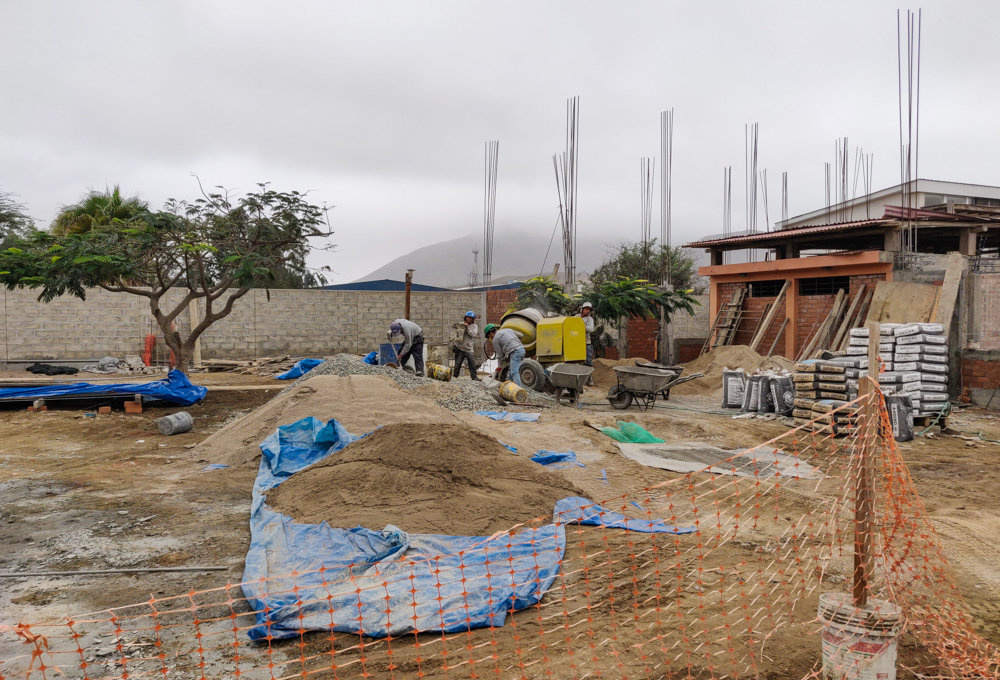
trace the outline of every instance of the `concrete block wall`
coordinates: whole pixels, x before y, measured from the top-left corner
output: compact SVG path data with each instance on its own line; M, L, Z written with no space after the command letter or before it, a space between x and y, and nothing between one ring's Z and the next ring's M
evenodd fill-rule
M342 352L366 353L383 341L390 322L404 314L404 298L402 293L308 290L267 290L254 289L235 302L232 313L209 328L202 337L202 358L248 359L284 354L322 356ZM166 357L165 344L149 310L147 298L98 290L88 291L86 301L66 296L47 304L36 301L37 294L30 290L0 291L0 361L52 359L86 359L142 353L146 334L156 334L162 357ZM412 293L411 298L411 318L423 327L428 344L446 342L452 324L460 321L466 311L475 310L481 317L486 315L486 293L452 292ZM190 331L190 314L186 309L176 317L175 326L184 336ZM183 291L170 291L160 309L172 309L183 297ZM203 318L205 307L203 299L199 305L199 318Z

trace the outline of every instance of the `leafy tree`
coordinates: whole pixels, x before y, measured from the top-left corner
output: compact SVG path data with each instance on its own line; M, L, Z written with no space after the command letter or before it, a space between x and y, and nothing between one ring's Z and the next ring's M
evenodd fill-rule
M85 233L96 227L117 224L129 224L144 217L149 211L148 203L140 199L137 195L123 196L119 186L115 185L113 189L102 192L91 190L80 199L77 203L63 207L51 225L52 234L60 237L68 235Z
M568 314L573 313L580 301L569 296L563 291L563 287L553 277L539 276L524 281L518 289L516 299L508 311L518 310L533 307L543 312L554 312L558 314Z
M697 274L697 264L690 253L679 247L668 248L657 244L655 239L644 245L636 242L622 242L613 248L604 262L591 273L591 280L597 283L614 282L623 278L661 281L661 272L665 271L669 260L671 273L671 282L675 289L688 290L699 290L704 288L704 279Z
M33 221L27 216L24 205L15 200L16 194L0 191L0 247L5 247L15 239L26 237L33 227Z
M196 339L214 323L230 314L236 301L253 288L273 285L280 271L302 255L312 237L328 237L323 208L308 203L302 193L278 193L261 184L258 190L235 200L229 193L211 193L192 203L170 200L163 211L138 213L126 220L115 218L108 224L92 224L89 229L61 237L51 232L36 232L0 253L0 283L10 289L27 287L40 289L39 300L48 302L66 293L85 300L88 287L145 297L180 370L187 370ZM185 338L172 326L177 317L196 301L204 300L205 311L201 321Z
M694 315L693 305L700 304L685 291L660 292L653 284L641 279L622 278L617 281L594 283L583 295L583 300L591 302L595 319L603 321L620 330L624 320L635 317L651 319L664 317L668 322L673 314L680 309Z

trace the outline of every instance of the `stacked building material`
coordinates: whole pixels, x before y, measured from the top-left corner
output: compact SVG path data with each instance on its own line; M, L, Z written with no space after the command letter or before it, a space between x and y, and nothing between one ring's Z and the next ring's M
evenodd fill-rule
M915 416L935 416L948 406L948 339L943 325L930 323L901 324L893 329L895 344L893 356L893 371L899 375L912 376L906 383L907 389L898 391L910 394Z
M867 375L867 359L862 357L845 356L826 360L812 359L796 363L792 378L795 390L792 415L797 426L805 425L813 421L812 430L828 434L847 434L855 430L854 409L849 403L857 395L857 379ZM851 388L853 382L853 397Z

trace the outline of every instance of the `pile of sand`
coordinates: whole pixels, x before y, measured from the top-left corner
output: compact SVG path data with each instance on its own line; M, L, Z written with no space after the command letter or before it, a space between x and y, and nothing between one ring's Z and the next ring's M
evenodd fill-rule
M462 424L389 424L289 479L267 495L267 504L300 522L317 523L326 520L332 527L351 528L359 525L377 531L390 523L408 532L453 535L489 535L524 521L551 514L556 501L564 497L586 495L566 479L523 456L511 452L495 440Z
M616 374L612 368L616 366L635 366L635 359L630 358L616 360L604 359L594 359L594 366L593 379L596 388L606 391L617 384L617 379Z
M241 419L231 422L202 442L193 453L200 459L232 466L255 465L260 453L259 444L279 427L311 416L324 421L335 418L352 434L360 435L370 432L378 427L403 422L442 423L459 423L453 414L430 399L401 388L388 377L360 375L345 376L323 375L311 379L278 396Z
M671 394L694 396L711 396L722 389L722 373L725 368L736 369L741 368L749 374L759 370L778 370L791 371L795 363L782 357L763 357L746 345L732 345L719 347L686 364L682 375L689 375L695 373L704 373L703 377L681 384L671 390Z

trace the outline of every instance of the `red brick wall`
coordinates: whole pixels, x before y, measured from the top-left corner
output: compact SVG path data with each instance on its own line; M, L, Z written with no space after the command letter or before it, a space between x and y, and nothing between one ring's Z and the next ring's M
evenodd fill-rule
M678 351L676 359L676 363L686 363L694 360L699 357L704 344L702 341L697 343L678 343Z
M796 332L796 346L801 350L830 313L835 295L797 296L797 328L793 330L786 327L785 332L775 349L775 355L784 355L784 338L786 333ZM752 340L763 317L766 304L775 302L775 297L747 297L744 302L744 314L733 343L749 345ZM758 347L760 354L766 354L777 335L786 316L785 301L783 300L767 333ZM866 292L872 290L877 281L885 281L885 274L850 276L850 288L848 292L852 300L862 285L867 285ZM719 303L731 300L735 290L743 284L737 283L725 283L719 285Z
M963 387L995 390L1000 382L1000 362L974 359L962 359L962 383Z
M508 307L516 301L517 289L503 289L497 290L489 289L487 292L487 316L486 323L490 323L499 324Z
M644 358L655 363L657 351L656 334L659 328L659 319L631 318L628 322L627 329L629 358Z

